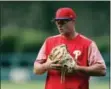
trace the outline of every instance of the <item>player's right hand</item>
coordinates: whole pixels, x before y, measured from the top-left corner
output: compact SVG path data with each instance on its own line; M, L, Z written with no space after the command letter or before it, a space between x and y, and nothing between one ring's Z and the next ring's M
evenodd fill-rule
M60 60L47 60L45 64L44 62L44 66L46 70L54 69L59 70L61 69L61 64L57 64L57 62Z

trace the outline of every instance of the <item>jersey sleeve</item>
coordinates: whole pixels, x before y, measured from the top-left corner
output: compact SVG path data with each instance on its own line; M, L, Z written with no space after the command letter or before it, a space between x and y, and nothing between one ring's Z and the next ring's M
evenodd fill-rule
M40 49L36 58L35 62L41 63L41 64L45 62L46 62L47 57L46 52L46 41L45 41Z
M106 69L106 67L105 62L99 50L98 49L98 48L95 42L93 40L89 47L88 52L88 64L89 66L97 63L103 64Z

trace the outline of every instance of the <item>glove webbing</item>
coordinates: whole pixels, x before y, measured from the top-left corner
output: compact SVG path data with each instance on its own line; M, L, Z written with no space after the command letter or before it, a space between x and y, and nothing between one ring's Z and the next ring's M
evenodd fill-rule
M61 83L64 83L65 79L65 74L66 70L65 65L63 68L62 66L61 73Z
M66 56L68 54L64 54L64 60L62 61L63 65L62 63L61 75L61 83L64 83L65 79L65 74L67 69L67 65L65 64L67 60L68 60Z

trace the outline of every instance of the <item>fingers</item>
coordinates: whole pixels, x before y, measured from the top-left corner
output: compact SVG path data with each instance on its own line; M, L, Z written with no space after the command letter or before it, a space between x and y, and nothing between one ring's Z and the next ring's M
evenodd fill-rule
M50 69L55 69L59 70L63 67L59 64L51 64L50 67Z
M61 60L56 59L58 60L54 60L53 59L52 64L55 64L59 62Z
M66 51L64 50L66 50L66 46L65 45L61 45L59 46L58 46L52 49L51 53L52 57L52 60L59 59L61 59L63 55L64 55Z

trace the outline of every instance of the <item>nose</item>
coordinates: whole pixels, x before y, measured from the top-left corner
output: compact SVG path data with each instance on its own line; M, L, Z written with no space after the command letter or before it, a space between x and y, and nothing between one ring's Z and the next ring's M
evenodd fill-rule
M57 24L59 25L57 26L61 28L63 26L61 24Z

